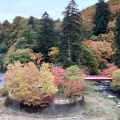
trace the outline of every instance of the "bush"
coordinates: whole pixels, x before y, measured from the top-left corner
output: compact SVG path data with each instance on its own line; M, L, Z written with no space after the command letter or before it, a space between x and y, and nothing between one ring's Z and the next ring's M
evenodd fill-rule
M57 86L61 86L65 81L65 74L66 70L62 68L58 67L53 67L55 68L51 69L51 73L55 76L55 85Z
M4 106L7 107L11 104L12 104L12 103L11 99L7 96L4 103Z
M65 78L68 80L73 81L77 81L83 83L84 79L83 72L78 66L74 65L74 66L69 67L66 69Z
M113 90L116 91L120 91L120 69L119 69L115 71L113 75L112 81L110 85Z
M67 81L69 82L65 82L63 86L64 86L64 91L63 89L64 94L68 96L70 98L75 100L79 97L80 97L82 90L83 87L82 84L78 83L80 82L72 81Z
M67 61L63 64L63 68L65 68L65 69L73 65L78 65L78 63L76 62L71 62Z
M92 35L90 38L90 40L97 41L102 41L103 40L101 36L102 35L97 35L99 36Z
M8 91L4 88L1 88L0 91L0 95L4 97L8 95Z

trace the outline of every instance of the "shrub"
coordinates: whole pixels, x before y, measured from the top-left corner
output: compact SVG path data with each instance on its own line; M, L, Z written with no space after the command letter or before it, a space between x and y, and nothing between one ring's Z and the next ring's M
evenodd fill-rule
M8 95L8 91L4 88L1 88L0 91L0 95L3 96L3 97Z
M118 68L117 65L116 67L114 63L109 63L108 65L107 63L107 68L101 70L99 74L102 75L108 75L113 76L114 70L115 72Z
M43 107L47 105L45 104L51 104L52 103L54 99L54 95L52 94L46 94L48 95L44 95L40 96L40 98L43 102L42 105Z
M65 80L65 74L66 70L62 68L58 67L53 67L55 68L51 69L52 74L55 76L55 85L57 86L61 86L63 82L64 84Z
M4 103L4 106L7 107L11 104L12 104L12 103L11 99L7 96Z
M78 65L78 63L77 62L67 61L63 64L63 68L65 68L65 69L69 67L74 65Z
M71 81L77 81L83 83L84 81L84 77L83 72L78 66L74 65L74 66L69 67L66 69L65 78Z
M75 100L76 99L81 95L82 89L83 88L82 84L78 83L80 82L72 81L67 81L69 82L65 82L64 85L64 91L63 89L64 94L68 96L70 98Z
M102 41L102 39L101 35L95 36L96 35L92 35L90 38L90 40L97 41Z
M116 91L120 91L120 69L119 69L115 71L113 75L112 81L110 85L113 90Z

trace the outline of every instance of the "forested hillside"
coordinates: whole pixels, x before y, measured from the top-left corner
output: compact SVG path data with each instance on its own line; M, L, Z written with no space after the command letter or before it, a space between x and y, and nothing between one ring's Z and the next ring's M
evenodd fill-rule
M107 24L107 28L105 28L105 32L95 33L94 28L96 23L94 22L95 16L96 7L97 4L89 7L80 12L77 8L77 5L74 0L68 4L68 6L62 11L64 17L62 22L60 19L54 20L48 15L49 11L44 13L39 19L32 16L26 19L21 16L16 16L11 24L8 20L6 20L0 24L0 62L2 70L6 70L8 64L13 63L18 60L22 63L26 63L33 60L37 64L41 64L36 62L39 57L43 61L52 63L58 65L62 66L65 68L72 65L79 65L83 69L86 74L104 74L102 73L110 74L103 71L109 68L110 64L114 65L113 55L115 51L114 40L114 35L116 16L120 9L120 0L109 0L107 4L109 5L108 9L110 10L110 16ZM35 57L31 57L32 54ZM69 7L71 4L72 8ZM73 12L70 12L70 8L71 10ZM100 2L104 2L103 0Z

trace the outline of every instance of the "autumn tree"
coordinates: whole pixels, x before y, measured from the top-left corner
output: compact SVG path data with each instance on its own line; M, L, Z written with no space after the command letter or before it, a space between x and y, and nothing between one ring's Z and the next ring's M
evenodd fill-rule
M107 66L107 68L101 70L99 73L101 75L110 76L108 75L113 76L114 71L118 70L118 69L117 65L116 67L114 63L108 63Z
M66 70L62 68L58 67L53 67L51 70L51 72L55 78L55 85L59 87L60 88L65 81L65 74Z
M29 63L27 64L23 67L22 67L23 65L19 62L15 62L14 64L10 64L8 65L8 69L6 73L6 75L5 86L10 93L11 96L9 96L13 98L12 99L22 102L22 100L24 104L28 104L28 105L32 104L32 100L33 101L36 99L32 96L37 96L39 98L40 93L36 92L39 90L35 89L34 83L38 80L39 72L37 68L33 63Z
M97 41L88 40L81 42L86 46L93 52L96 57L98 61L99 65L100 68L104 68L106 65L107 61L110 61L114 52L112 48L112 43L105 41Z
M41 92L44 94L53 94L57 92L57 87L55 87L54 82L55 84L54 77L50 71L49 64L47 63L43 63L41 67L40 66L39 78L39 82L40 80L39 84L35 84L39 87L41 87Z
M60 51L58 47L53 47L49 49L51 50L50 51L48 55L50 56L52 62L54 63L57 59L59 55Z
M8 69L6 73L5 87L9 92L9 96L14 100L16 100L24 104L31 106L39 106L43 107L47 105L53 101L54 95L57 91L57 89L54 84L54 77L51 73L49 69L49 65L47 63L43 63L40 69L40 72L37 68L34 64L35 63L30 62L26 64L22 64L18 61L13 64L8 65Z
M32 57L30 57L32 61L33 61L35 65L40 65L42 59L44 58L43 54L39 53L31 53L30 56Z
M98 34L105 33L107 31L107 27L110 17L110 13L109 4L103 0L98 0L98 3L95 4L96 10L95 9L95 14L93 20L94 25L95 23L95 27L93 29L95 35L100 35Z
M61 54L62 60L65 60L62 62L76 62L78 60L78 56L80 51L80 46L81 42L83 39L83 31L84 31L81 17L80 16L78 8L77 10L77 5L75 1L73 0L71 0L67 7L66 7L64 12L63 13L64 17L63 19L62 28L63 38L61 42Z
M63 91L66 96L67 94L67 97L73 99L71 100L75 100L80 97L81 93L82 95L83 85L81 83L74 81L68 81L70 82L66 81L64 84L64 90Z

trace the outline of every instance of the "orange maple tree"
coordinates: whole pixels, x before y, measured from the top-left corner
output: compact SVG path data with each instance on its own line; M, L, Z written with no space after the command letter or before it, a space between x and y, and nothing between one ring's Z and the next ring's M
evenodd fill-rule
M102 61L104 59L111 59L112 56L114 52L112 48L112 43L105 41L98 41L86 40L82 42L83 44L92 50L92 51L95 55L97 57L98 61Z
M40 72L38 69L35 65L34 63L30 62L26 64L22 64L18 61L13 64L8 65L8 69L6 73L5 87L9 92L9 96L14 100L16 100L24 104L31 106L39 106L43 107L50 103L53 99L54 93L58 92L57 91L57 87L55 87L54 82L54 76L50 73L49 66L47 63L43 63L40 68Z

